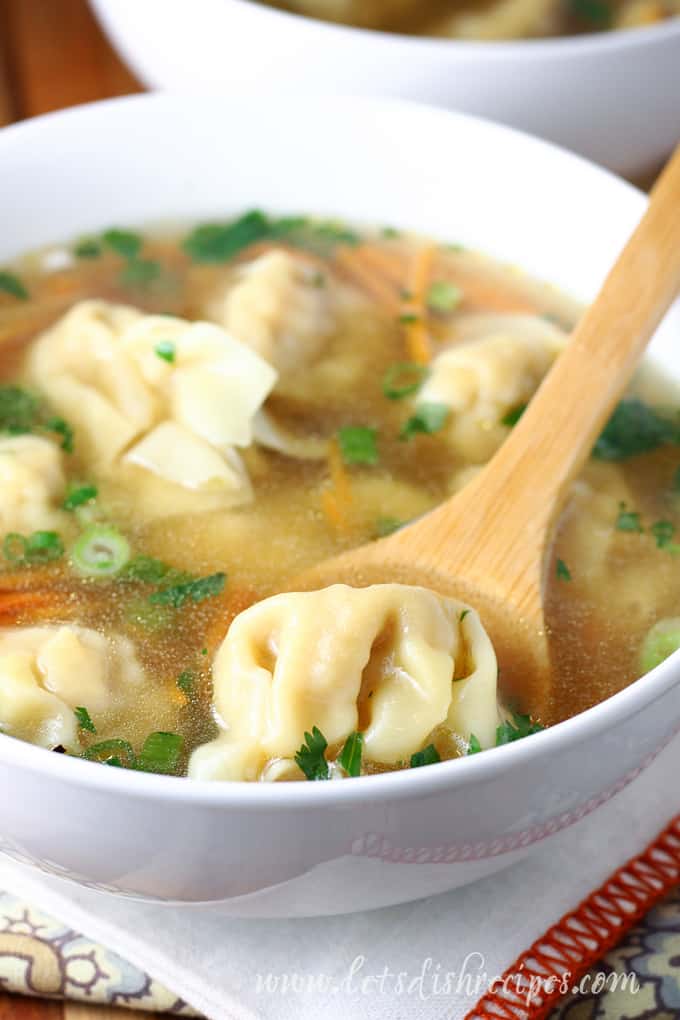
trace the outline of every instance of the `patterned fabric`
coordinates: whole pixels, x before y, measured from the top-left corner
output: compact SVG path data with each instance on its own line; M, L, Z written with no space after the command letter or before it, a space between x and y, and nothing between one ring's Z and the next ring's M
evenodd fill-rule
M97 945L8 893L0 893L0 990L167 1013L178 1016L196 1016L195 1012L169 991L109 950ZM643 923L631 930L623 942L591 970L591 982L599 974L610 975L634 972L639 982L639 990L633 991L628 987L568 997L551 1015L551 1020L670 1020L680 1015L680 892L680 887L648 914Z

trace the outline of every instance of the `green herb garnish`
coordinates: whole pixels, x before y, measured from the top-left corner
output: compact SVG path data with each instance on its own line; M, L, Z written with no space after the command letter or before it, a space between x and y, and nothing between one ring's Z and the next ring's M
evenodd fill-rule
M432 310L444 314L449 313L456 309L462 299L462 291L456 286L450 282L441 280L433 282L429 289L427 297L427 306Z
M75 245L73 251L74 255L78 258L85 259L93 259L99 257L102 252L102 247L99 241L94 238L84 238Z
M74 449L74 434L70 425L62 418L55 417L49 419L45 422L44 429L48 432L53 432L61 437L61 447L67 454L72 454Z
M161 359L170 364L174 363L176 359L176 346L174 342L170 341L161 341L155 345L154 353Z
M639 533L643 533L644 529L641 522L640 513L632 511L626 509L626 504L622 502L619 505L619 511L616 523L616 529L621 531Z
M142 239L140 235L131 231L116 228L112 228L102 233L102 241L115 252L122 257L128 260L132 260L137 257L142 247Z
M462 610L459 616L459 622L463 622L464 621L466 617L471 611L469 608L465 608L467 609Z
M15 385L0 385L0 431L16 434L29 433L36 425L40 409L40 401L31 393Z
M78 723L79 729L96 734L97 730L86 707L80 706L73 709Z
M556 565L556 576L559 580L566 581L571 581L572 577L571 573L565 562L561 559L558 558Z
M514 742L525 737L542 731L544 728L539 722L533 722L530 716L517 713L513 713L512 721L507 720L497 727L496 734L496 747L509 743Z
M338 439L343 460L347 464L360 464L375 465L379 458L376 440L377 433L375 429L363 426L346 426L338 430Z
M416 434L434 434L443 428L449 416L449 408L446 404L434 403L423 403L417 407L414 415L405 422L399 434L399 438L404 441L410 441Z
M180 608L187 602L198 603L207 598L219 595L224 589L227 574L220 572L205 577L199 578L162 588L158 591L149 596L149 603L156 605L168 605L175 609Z
M120 275L120 282L123 287L147 287L161 275L161 265L157 260L133 258L127 262Z
M0 292L3 292L19 300L26 300L30 297L28 291L18 276L7 271L0 271Z
M183 242L184 251L195 261L216 263L228 261L247 247L270 236L271 226L269 218L259 210L253 210L245 214L238 219L228 223L209 223L196 227Z
M382 227L381 234L382 238L387 239L396 239L401 236L400 231L395 228L390 226Z
M328 745L326 739L317 727L313 727L311 733L305 732L304 741L300 749L295 755L295 762L309 781L329 780L329 767L325 757L325 752Z
M193 693L195 681L194 674L188 670L184 670L178 675L176 682L177 687L188 697Z
M136 768L136 757L132 746L128 741L118 738L114 738L89 746L80 756L86 759L117 767Z
M473 754L480 753L482 749L480 742L476 735L471 733L470 735L467 752L466 752L468 756Z
M400 400L418 391L428 374L428 367L412 362L400 362L392 365L387 369L382 382L382 392L390 400Z
M678 441L679 435L678 427L671 421L660 416L654 409L637 399L627 399L620 402L595 445L592 454L596 459L615 461L626 459L655 449L665 444Z
M177 771L182 756L184 741L181 735L169 732L157 731L147 737L137 759L135 766L138 770L164 774L171 774Z
M672 546L675 533L675 526L671 521L665 520L659 520L651 525L650 530L655 539L657 548L662 549Z
M84 484L70 487L62 504L62 508L69 511L72 511L97 498L98 490L96 486L91 484Z
M339 763L350 777L356 777L360 775L361 771L361 763L363 747L363 737L361 733L357 732L353 732L348 737L338 758Z
M138 555L129 560L120 576L121 580L135 581L150 584L159 584L173 569L163 562L157 559L143 555Z
M501 424L511 428L515 426L521 418L525 411L528 405L525 403L518 405L507 412L501 419Z
M400 324L407 325L413 324L419 322L420 316L413 312L404 312L398 316L398 321Z
M62 557L64 553L63 543L59 535L53 531L37 531L26 536L16 533L10 533L5 536L3 544L3 552L6 559L17 565L31 565L47 563Z
M410 762L410 767L415 768L433 764L441 761L440 755L434 745L430 744L426 748L411 755Z
M605 27L611 23L612 17L612 11L610 5L604 0L569 0L571 13L575 17L583 20L600 27Z

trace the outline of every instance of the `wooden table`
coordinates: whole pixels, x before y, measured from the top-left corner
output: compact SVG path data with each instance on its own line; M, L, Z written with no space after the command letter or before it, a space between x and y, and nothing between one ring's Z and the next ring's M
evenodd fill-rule
M85 0L0 0L0 125L80 103L142 91L142 87L119 60L100 31ZM0 993L0 1020L123 1020L127 1014L137 1020L150 1020L152 1014L68 1004L19 997Z

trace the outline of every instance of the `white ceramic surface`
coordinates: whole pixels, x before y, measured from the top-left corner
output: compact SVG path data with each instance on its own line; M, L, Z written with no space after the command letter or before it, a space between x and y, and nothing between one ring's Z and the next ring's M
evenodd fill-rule
M524 741L468 758L416 770L325 784L205 784L114 769L61 756L0 735L0 820L3 849L47 869L127 894L170 900L220 902L225 913L254 916L326 913L380 906L448 889L504 867L602 803L635 775L680 726L680 652L639 682L593 710ZM350 101L206 100L153 96L95 105L43 118L0 131L0 264L23 250L108 226L230 215L256 204L275 211L305 211L416 228L441 238L473 245L550 280L585 301L592 297L612 260L644 208L644 197L621 181L575 157L503 127L410 104ZM654 340L655 355L680 379L680 309L673 310Z
M202 0L192 5L183 0L90 0L108 34L140 78L150 86L175 91L199 90L279 92L287 88L307 94L357 94L406 98L492 118L552 140L628 176L646 173L669 153L680 135L680 18L647 28L562 39L498 43L482 43L412 38L336 26L274 10L248 0Z

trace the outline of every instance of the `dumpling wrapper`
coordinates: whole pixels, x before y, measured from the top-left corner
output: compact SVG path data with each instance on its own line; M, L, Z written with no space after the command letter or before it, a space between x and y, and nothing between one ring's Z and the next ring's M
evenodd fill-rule
M0 437L0 531L5 535L12 532L29 533L38 530L59 529L64 522L65 515L58 509L63 499L66 486L62 452L56 443L44 437L28 435Z
M253 780L260 778L267 764L278 759L291 762L306 733L318 726L332 747L340 744L361 725L366 760L393 766L420 750L437 727L453 725L461 743L474 732L483 747L493 746L498 716L496 693L497 668L492 645L472 610L460 621L466 606L422 588L389 584L363 588L335 585L320 591L277 595L254 605L235 618L214 662L214 710L224 733L192 753L188 774L197 779ZM457 663L474 666L468 680L455 680Z

